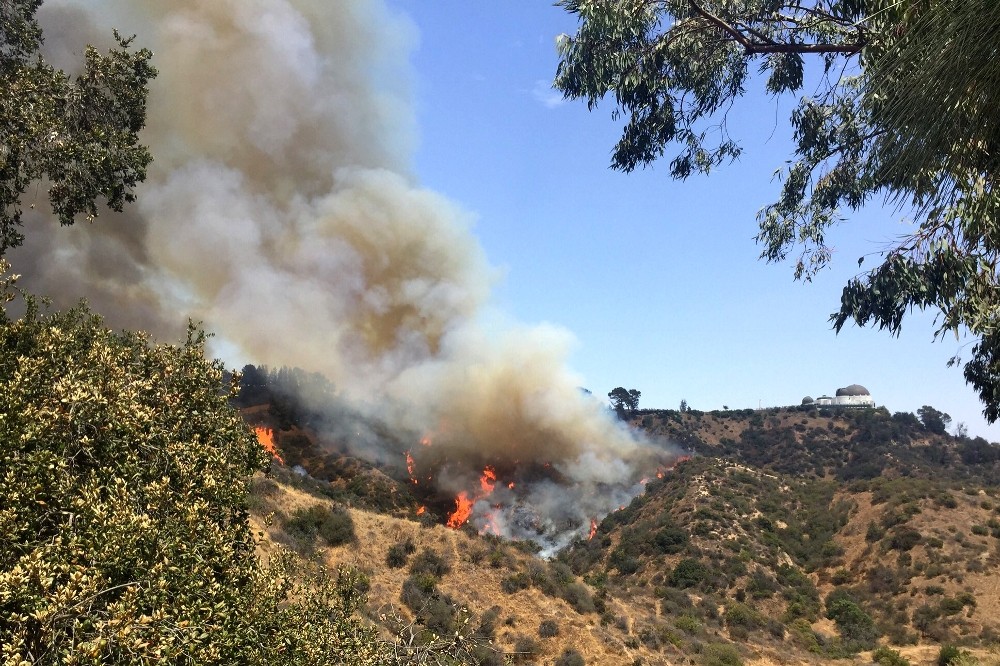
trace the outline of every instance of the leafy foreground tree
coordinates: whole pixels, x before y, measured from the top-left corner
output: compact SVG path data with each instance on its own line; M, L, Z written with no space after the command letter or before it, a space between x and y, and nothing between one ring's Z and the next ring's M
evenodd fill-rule
M153 345L144 334L111 332L83 306L64 313L46 313L29 297L26 316L15 320L0 306L0 664L347 664L448 663L463 651L454 639L407 647L383 640L355 615L365 601L363 577L346 570L335 574L281 552L265 567L259 562L248 520L247 503L250 476L265 466L267 458L244 422L228 404L220 364L204 359L204 335L193 330L184 346ZM14 298L10 278L0 280L1 306Z
M825 234L848 213L879 199L898 205L914 217L914 229L882 253L881 264L847 283L832 322L838 332L848 321L874 325L898 335L905 315L914 307L938 312L936 336L967 331L977 339L964 369L966 379L980 394L988 420L1000 418L1000 200L995 189L1000 167L1000 63L994 48L1000 37L1000 3L990 0L812 0L805 2L706 0L562 0L561 5L581 19L576 35L560 38L560 63L555 84L569 98L585 98L592 108L609 96L627 121L612 158L613 168L629 171L665 156L673 145L678 149L669 166L672 177L684 179L694 172L706 173L741 154L741 146L727 132L726 115L753 82L751 66L761 71L767 93L802 96L791 116L795 147L778 200L762 209L759 216L762 257L773 262L795 254L795 278L808 279L832 259Z
M23 242L21 198L31 183L44 179L50 204L62 225L73 224L79 214L91 220L98 215L98 202L103 200L112 210L121 211L126 202L134 201L133 186L145 179L145 170L152 159L146 147L138 143L138 133L145 124L148 83L157 73L150 63L153 54L147 49L131 50L131 40L114 33L119 47L103 54L93 47L87 47L83 72L74 78L46 63L41 57L42 34L35 17L42 0L3 0L0 4L0 80L4 89L0 99L0 255Z

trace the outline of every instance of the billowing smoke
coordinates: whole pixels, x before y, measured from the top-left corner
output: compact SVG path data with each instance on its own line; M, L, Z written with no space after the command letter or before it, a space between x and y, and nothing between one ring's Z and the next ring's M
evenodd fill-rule
M518 534L519 510L549 533L586 525L638 492L637 481L668 454L638 442L577 389L580 380L565 368L570 336L554 328L499 325L487 306L494 273L471 231L470 215L445 197L420 187L408 170L415 129L408 88L408 59L417 39L414 26L376 0L147 0L47 0L41 14L50 59L71 69L89 42L106 48L113 26L154 50L159 77L153 82L148 125L143 137L156 158L136 204L123 215L105 214L94 224L59 229L40 212L26 220L27 244L10 257L30 289L53 296L61 306L84 297L115 326L145 328L163 339L177 339L191 317L219 336L218 353L273 366L296 366L326 374L344 395L406 431L431 435L443 489L456 492L474 482L485 463L513 470L547 465L554 473L526 479L509 492L510 514L492 518L506 534Z

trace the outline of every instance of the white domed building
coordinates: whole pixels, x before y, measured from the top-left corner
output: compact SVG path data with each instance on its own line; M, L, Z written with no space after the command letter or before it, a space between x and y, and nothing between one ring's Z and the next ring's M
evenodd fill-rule
M875 407L875 402L870 393L866 388L858 384L853 384L846 387L837 389L835 397L821 396L815 400L808 397L803 399L802 406L833 407L845 407L868 408Z

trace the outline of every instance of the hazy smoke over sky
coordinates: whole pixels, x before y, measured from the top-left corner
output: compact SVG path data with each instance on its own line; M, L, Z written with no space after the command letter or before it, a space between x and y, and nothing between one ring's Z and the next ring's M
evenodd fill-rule
M416 43L416 28L376 0L205 0L78 2L46 0L41 13L50 59L69 70L81 59L84 43L107 47L113 26L154 51L159 77L153 82L145 140L155 158L138 200L124 215L104 214L94 223L59 229L40 213L26 220L27 245L10 256L29 290L52 295L61 306L85 296L112 326L146 328L162 339L177 340L191 317L224 341L219 351L257 364L296 366L325 374L354 399L396 418L413 430L441 431L434 444L447 447L455 459L511 459L552 462L573 482L631 487L640 472L629 462L650 454L577 390L579 380L564 366L571 336L550 327L497 326L485 311L494 274L470 228L470 215L442 196L419 187L409 169L415 130L409 95L409 57ZM600 508L605 512L622 498L609 496Z

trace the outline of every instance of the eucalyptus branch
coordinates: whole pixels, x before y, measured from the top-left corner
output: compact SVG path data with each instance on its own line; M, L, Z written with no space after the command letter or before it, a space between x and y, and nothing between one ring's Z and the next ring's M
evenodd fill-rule
M856 54L865 46L863 42L843 44L817 43L797 43L755 42L750 39L737 28L701 7L695 0L689 0L689 4L696 13L729 35L742 46L747 54L786 53L810 53L814 54L833 53Z

